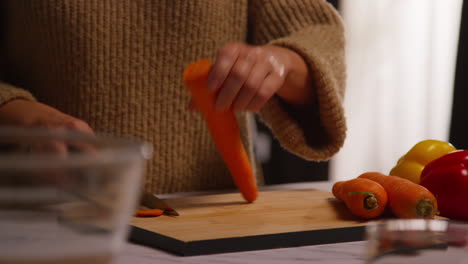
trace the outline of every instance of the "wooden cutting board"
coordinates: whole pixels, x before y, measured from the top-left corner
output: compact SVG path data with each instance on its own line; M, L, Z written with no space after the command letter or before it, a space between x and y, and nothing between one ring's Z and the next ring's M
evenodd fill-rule
M343 203L335 199L330 192L312 189L304 190L265 191L260 193L259 198L252 204L245 203L240 194L236 193L197 196L169 199L165 200L169 205L179 212L180 216L176 217L164 216L153 218L133 218L130 238L133 242L162 249L183 256L265 249L343 242L363 240L365 226L373 222L362 221L351 215Z

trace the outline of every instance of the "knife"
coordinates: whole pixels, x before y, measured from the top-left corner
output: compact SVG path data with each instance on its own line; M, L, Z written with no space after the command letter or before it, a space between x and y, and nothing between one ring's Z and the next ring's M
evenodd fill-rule
M141 198L141 204L152 209L159 209L163 210L165 215L172 216L179 216L178 212L172 208L164 201L160 199L153 194L145 192L144 192Z

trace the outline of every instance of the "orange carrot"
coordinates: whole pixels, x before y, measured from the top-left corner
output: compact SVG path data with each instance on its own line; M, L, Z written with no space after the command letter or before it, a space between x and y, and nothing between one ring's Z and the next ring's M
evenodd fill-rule
M388 200L386 191L381 185L376 182L362 178L351 179L353 180L335 182L331 191L336 198L344 202L350 211L357 216L366 219L374 218L381 215L384 211Z
M150 209L146 210L138 210L135 212L135 216L140 217L153 217L162 215L164 212L164 210L158 209Z
M389 206L394 215L401 218L431 218L438 214L437 205L437 201L433 194L423 186L402 178L395 176L390 176L377 172L368 172L359 176L358 178L366 178L375 181L383 186L387 193Z
M207 84L207 79L212 66L211 62L207 59L203 59L190 64L185 70L183 74L184 83L192 95L192 99L196 107L202 114L217 148L230 172L236 185L245 199L249 202L255 201L258 195L258 191L253 171L240 136L239 128L234 114L232 110L228 110L220 112L215 110L215 94L208 91Z

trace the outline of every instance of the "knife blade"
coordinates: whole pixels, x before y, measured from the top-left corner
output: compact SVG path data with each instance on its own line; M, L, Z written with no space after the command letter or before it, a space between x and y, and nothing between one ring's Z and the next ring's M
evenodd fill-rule
M160 209L164 211L163 215L174 216L179 216L179 213L168 205L167 203L153 194L145 192L142 196L141 199L141 204L152 209Z

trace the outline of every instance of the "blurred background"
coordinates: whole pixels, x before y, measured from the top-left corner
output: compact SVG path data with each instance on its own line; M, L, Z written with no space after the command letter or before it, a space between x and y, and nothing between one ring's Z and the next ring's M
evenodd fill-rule
M343 17L346 29L348 75L346 97L344 102L348 124L348 134L346 142L342 150L328 162L307 162L283 150L265 127L258 122L258 135L256 139L257 156L262 165L267 184L329 180L333 181L351 179L366 171L377 171L388 173L400 157L419 141L426 139L436 139L450 142L458 149L468 149L468 103L464 103L464 98L468 98L468 78L465 72L468 66L468 54L465 50L468 46L468 3L463 4L463 0L357 0L349 1L328 1L337 8Z

